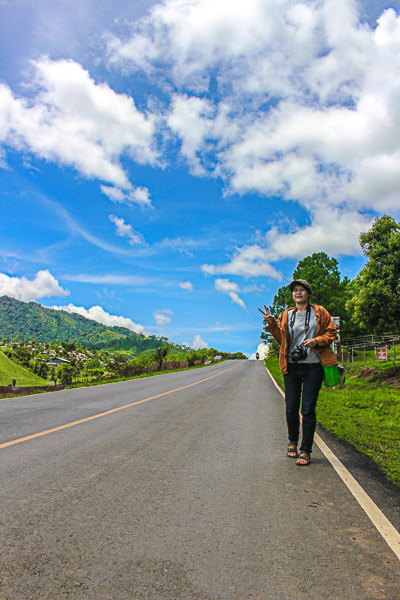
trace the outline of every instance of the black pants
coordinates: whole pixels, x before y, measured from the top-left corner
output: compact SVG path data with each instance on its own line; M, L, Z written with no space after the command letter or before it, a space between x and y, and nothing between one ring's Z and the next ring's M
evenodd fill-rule
M316 426L316 405L320 389L323 381L324 375L323 369L320 363L313 364L301 363L288 363L288 373L284 376L286 411L286 417L289 442L297 445L299 440L300 420L299 411L301 403L302 425L302 442L299 450L311 453Z

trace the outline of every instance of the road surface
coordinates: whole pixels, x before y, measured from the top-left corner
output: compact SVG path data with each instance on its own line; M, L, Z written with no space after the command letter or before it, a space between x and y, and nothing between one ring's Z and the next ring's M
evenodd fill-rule
M1 520L0 600L81 600L397 600L400 596L400 562L319 449L315 448L311 466L300 468L287 456L283 400L260 361L228 361L214 366L103 386L78 389L0 401ZM369 473L367 483L379 502L380 492L395 527L400 523L400 501L395 488L385 488L384 481ZM347 461L360 471L364 470L347 448Z

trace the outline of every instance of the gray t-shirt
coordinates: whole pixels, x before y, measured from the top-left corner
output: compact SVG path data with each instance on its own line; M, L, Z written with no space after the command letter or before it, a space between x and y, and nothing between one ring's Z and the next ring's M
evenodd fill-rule
M288 311L288 328L290 336L290 344L288 356L288 361L291 362L290 359L291 353L298 344L299 346L304 339L312 339L316 337L318 325L313 307L310 306L311 310L309 326L306 335L305 327L306 311L302 314L296 312L295 321L292 329L290 325L292 316L294 309ZM319 357L314 348L307 348L307 356L305 360L297 361L301 363L319 363L320 361Z

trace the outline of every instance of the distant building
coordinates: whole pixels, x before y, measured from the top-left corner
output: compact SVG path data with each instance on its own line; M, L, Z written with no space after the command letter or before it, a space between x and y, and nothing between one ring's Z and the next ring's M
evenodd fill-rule
M57 357L52 357L46 364L49 366L57 366L61 364L70 364L71 361L68 360L63 358Z

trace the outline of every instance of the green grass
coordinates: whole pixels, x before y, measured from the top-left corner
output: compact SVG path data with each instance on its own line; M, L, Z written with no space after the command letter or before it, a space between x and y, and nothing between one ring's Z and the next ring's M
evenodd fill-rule
M333 433L339 439L347 441L375 462L390 480L400 485L400 388L393 385L395 379L389 379L393 374L393 363L376 363L367 366L376 368L374 373L366 373L364 361L350 364L346 364L346 383L342 389L322 387L317 404L317 422L328 431ZM283 380L276 357L266 359L266 366L279 385L283 388ZM399 372L396 379L400 378Z
M27 386L46 385L48 382L26 369L10 360L1 350L0 352L0 385L5 386L12 384L14 378L16 381L17 387L22 386Z

